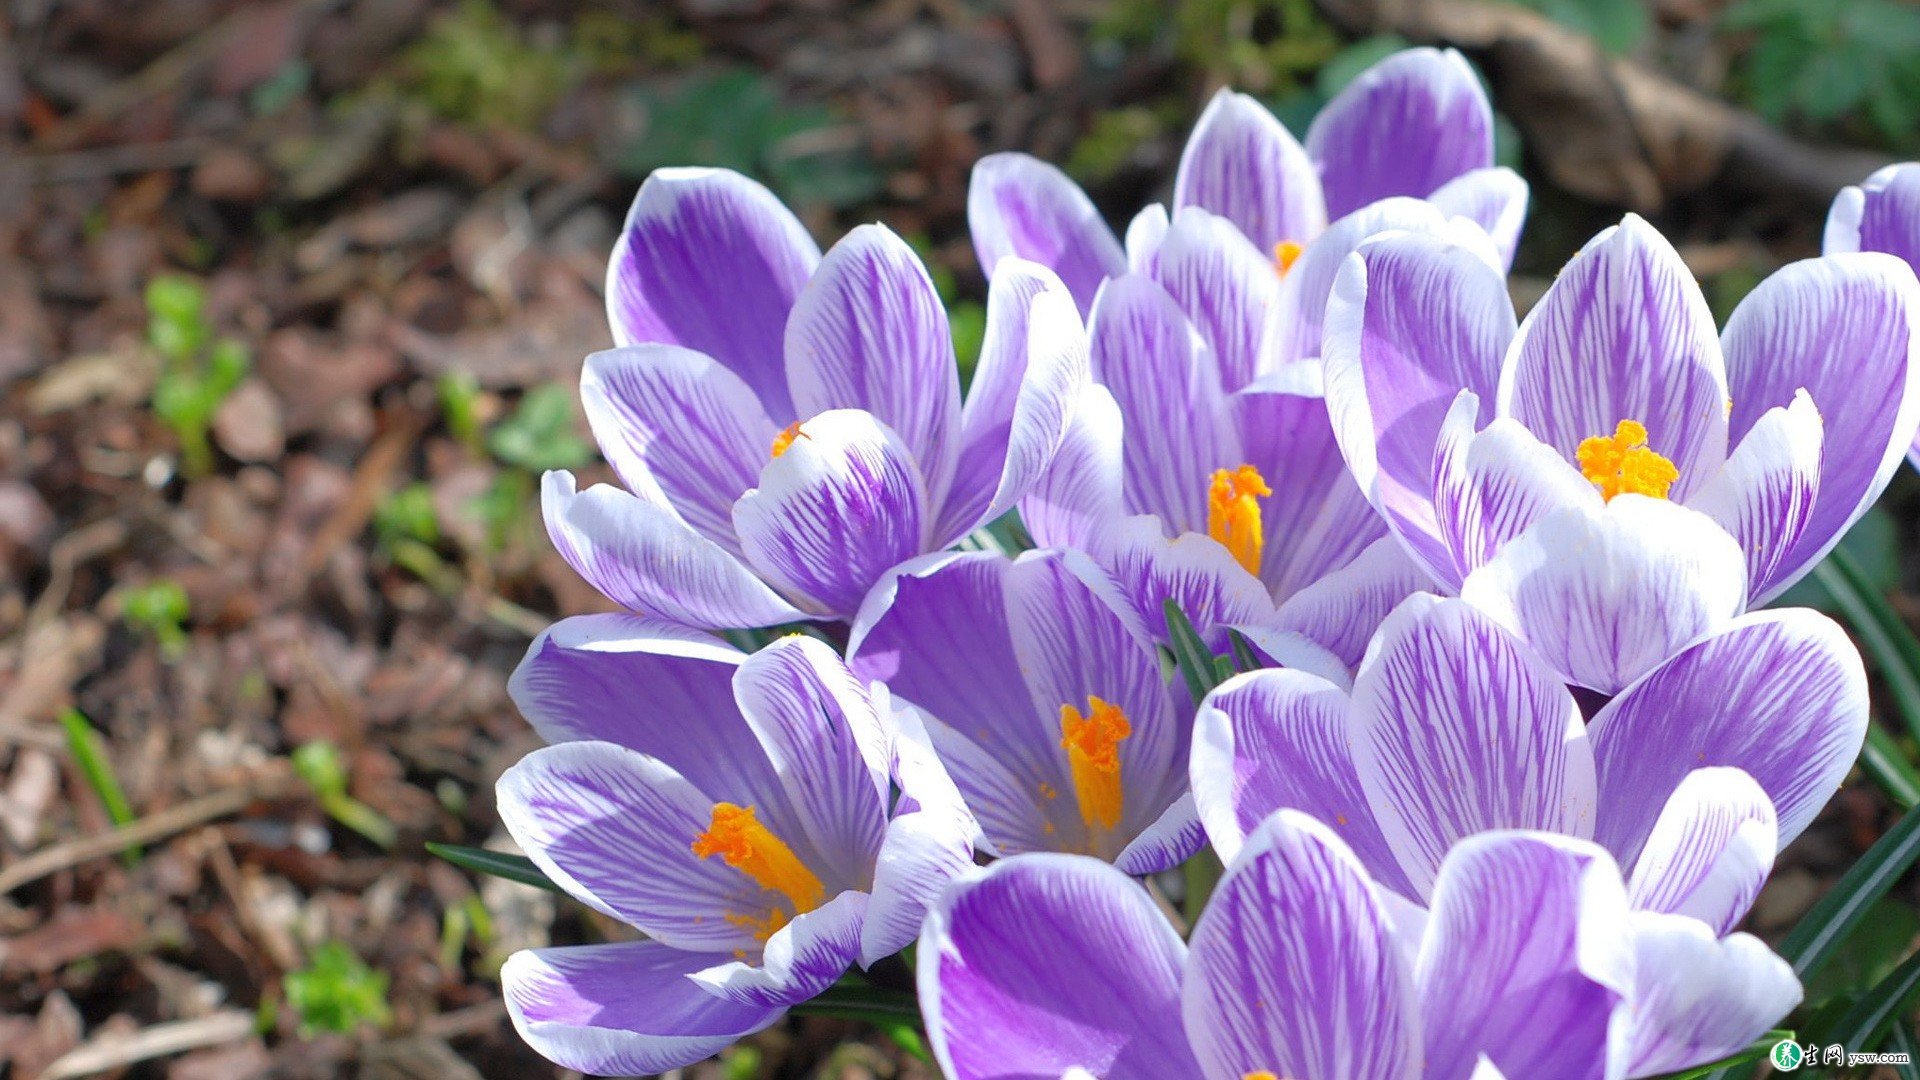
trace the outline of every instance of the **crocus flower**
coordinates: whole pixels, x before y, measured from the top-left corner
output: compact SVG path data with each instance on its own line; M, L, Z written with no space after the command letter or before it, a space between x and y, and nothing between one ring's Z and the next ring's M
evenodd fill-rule
M1823 252L1827 254L1867 251L1891 254L1920 271L1920 163L1906 162L1883 167L1860 184L1843 189L1832 204L1825 228ZM1909 451L1910 459L1920 464L1920 437Z
M1907 266L1882 253L1837 255L1795 263L1770 276L1742 302L1719 337L1697 284L1672 246L1642 219L1630 216L1586 245L1518 328L1504 280L1471 248L1431 235L1401 234L1369 240L1342 268L1328 308L1324 357L1327 397L1339 445L1359 484L1408 551L1445 591L1460 590L1528 640L1568 681L1614 693L1685 644L1778 594L1810 569L1880 494L1920 424L1920 364L1915 363L1920 286Z
M1747 934L1720 939L1693 919L1631 913L1620 873L1607 853L1592 844L1539 833L1486 833L1456 844L1437 876L1430 912L1411 911L1377 888L1334 830L1304 815L1284 811L1253 830L1185 945L1141 887L1104 863L1072 856L1040 855L1011 858L951 887L928 918L918 953L920 991L931 1046L949 1077L1252 1080L1485 1080L1503 1076L1575 1080L1646 1076L1708 1062L1747 1045L1801 999L1789 966Z
M1230 859L1253 828L1276 809L1297 809L1329 823L1383 886L1415 901L1431 895L1448 850L1461 839L1493 829L1530 829L1595 840L1627 871L1636 907L1697 918L1723 933L1739 923L1770 872L1775 854L1804 830L1842 781L1864 742L1867 720L1866 676L1857 653L1836 623L1809 609L1783 609L1751 614L1687 648L1614 697L1587 724L1568 689L1531 651L1482 612L1459 598L1410 597L1383 623L1349 693L1299 670L1258 671L1227 681L1210 694L1197 721L1192 773L1199 811L1215 848Z
M587 358L581 394L597 440L626 489L602 485L578 493L570 473L548 473L543 493L548 528L562 556L605 595L628 609L700 627L761 627L809 618L849 618L879 576L904 560L943 548L1013 505L1053 457L1086 379L1085 336L1070 298L1050 270L1013 263L990 291L987 335L970 396L963 405L946 314L921 262L903 240L878 224L853 230L823 258L795 217L763 187L733 172L670 168L650 175L637 197L609 269L608 306L617 348Z
M989 273L1009 254L1055 268L1085 311L1090 311L1101 282L1167 253L1162 238L1190 209L1204 211L1209 231L1231 230L1243 249L1225 256L1244 266L1262 266L1271 280L1276 266L1287 267L1332 222L1393 196L1430 200L1448 216L1466 216L1492 233L1509 262L1526 208L1527 186L1512 170L1493 167L1492 110L1476 77L1458 52L1422 48L1402 51L1373 65L1333 99L1314 120L1304 148L1266 108L1247 95L1221 90L1204 111L1181 156L1170 214L1157 204L1144 209L1130 225L1124 249L1084 192L1060 170L1021 153L986 156L976 165L969 190L969 222L980 264ZM1297 304L1298 313L1318 324L1316 304Z
M515 1026L530 1045L557 1064L595 1074L650 1074L689 1064L775 1022L789 1006L821 992L849 968L891 955L913 940L928 902L948 879L971 868L971 821L926 748L896 730L883 688L867 689L821 642L793 635L747 657L705 634L617 613L564 620L537 638L509 684L516 703L551 745L532 753L501 776L498 793L501 818L530 859L574 898L645 933L647 940L519 951L502 968L503 991Z
M1001 856L1030 851L1062 851L1096 855L1136 874L1171 868L1196 850L1201 839L1185 774L1194 708L1185 688L1164 678L1154 640L1109 579L1082 553L1036 550L1011 560L991 552L938 555L905 566L876 587L854 625L847 662L862 678L884 681L894 695L922 711L931 743L980 824L986 846Z

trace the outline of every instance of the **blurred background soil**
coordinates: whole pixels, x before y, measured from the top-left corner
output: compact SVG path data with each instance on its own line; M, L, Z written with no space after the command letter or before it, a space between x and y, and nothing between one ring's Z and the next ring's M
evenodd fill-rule
M535 632L555 617L605 608L547 546L536 508L537 473L559 466L610 479L587 442L574 397L581 357L609 343L600 294L607 250L640 178L661 164L723 164L765 179L826 243L854 223L883 220L922 249L952 309L963 365L979 344L984 286L964 229L967 170L981 153L1020 148L1065 165L1117 224L1168 190L1186 129L1218 85L1255 92L1300 133L1324 99L1371 61L1410 42L1457 43L1486 75L1501 113L1500 159L1528 175L1535 197L1513 290L1528 305L1584 239L1633 208L1679 243L1721 317L1771 268L1816 252L1827 200L1879 163L1920 151L1920 8L1894 0L1560 0L1369 3L1352 0L631 0L573 5L539 0L0 0L0 1077L439 1078L563 1076L521 1046L503 1015L495 973L512 949L618 933L576 904L428 858L422 843L501 844L490 785L536 739L510 706L504 680ZM777 1027L689 1077L927 1077L933 1072L874 1030L817 1017ZM1885 828L1892 808L1874 787L1853 784L1784 860L1752 923L1776 936ZM1907 612L1919 486L1907 471L1847 544ZM1865 983L1920 932L1910 881L1884 902L1868 941L1832 975Z

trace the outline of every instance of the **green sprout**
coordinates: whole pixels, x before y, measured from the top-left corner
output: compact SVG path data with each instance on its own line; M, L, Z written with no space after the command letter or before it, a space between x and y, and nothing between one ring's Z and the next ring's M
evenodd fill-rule
M522 129L534 127L584 73L585 65L559 42L534 41L485 0L468 0L435 20L420 41L409 49L403 60L402 78L408 91L445 119Z
M213 457L208 434L219 405L236 388L249 371L252 361L244 346L230 338L215 339L206 315L205 287L191 279L176 275L162 275L149 282L145 296L149 316L148 340L163 360L163 368L153 394L152 406L156 416L172 430L180 444L184 470L193 477L212 471Z
M591 450L574 432L572 393L562 384L548 383L527 391L512 414L492 429L487 438L487 446L498 459L507 464L536 473L548 470L579 468L591 459Z
M283 984L288 1004L298 1014L300 1035L305 1039L322 1032L349 1034L365 1025L383 1029L393 1017L387 999L389 976L370 967L340 942L327 942L314 951L306 968L285 974Z
M450 433L473 453L478 454L485 449L479 408L480 390L476 380L468 372L449 372L440 376L435 385L445 422Z
M313 741L294 750L292 761L295 771L315 793L322 809L339 823L383 848L391 848L397 840L397 828L377 811L349 795L346 770L335 747L326 741Z
M143 585L127 587L122 593L121 604L122 619L128 626L153 638L167 659L176 659L185 652L189 640L184 625L190 614L189 598L181 584L169 579L160 579Z
M136 820L130 804L115 772L100 734L78 710L69 707L60 714L60 722L65 730L69 749L89 786L98 798L115 826L125 826ZM123 859L130 865L138 858L138 847L129 846L123 853Z

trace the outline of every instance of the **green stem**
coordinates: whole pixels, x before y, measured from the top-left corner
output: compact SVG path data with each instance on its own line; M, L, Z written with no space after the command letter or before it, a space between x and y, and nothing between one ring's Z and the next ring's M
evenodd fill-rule
M1210 846L1204 846L1182 866L1185 888L1183 911L1190 931L1195 926L1224 870L1222 863Z

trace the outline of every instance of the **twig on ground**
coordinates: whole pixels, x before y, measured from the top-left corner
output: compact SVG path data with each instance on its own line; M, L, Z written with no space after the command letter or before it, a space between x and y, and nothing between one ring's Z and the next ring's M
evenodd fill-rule
M250 1012L229 1008L198 1018L158 1024L129 1034L111 1033L97 1037L58 1058L40 1076L40 1080L68 1080L117 1069L156 1058L237 1041L252 1033L256 1019Z

